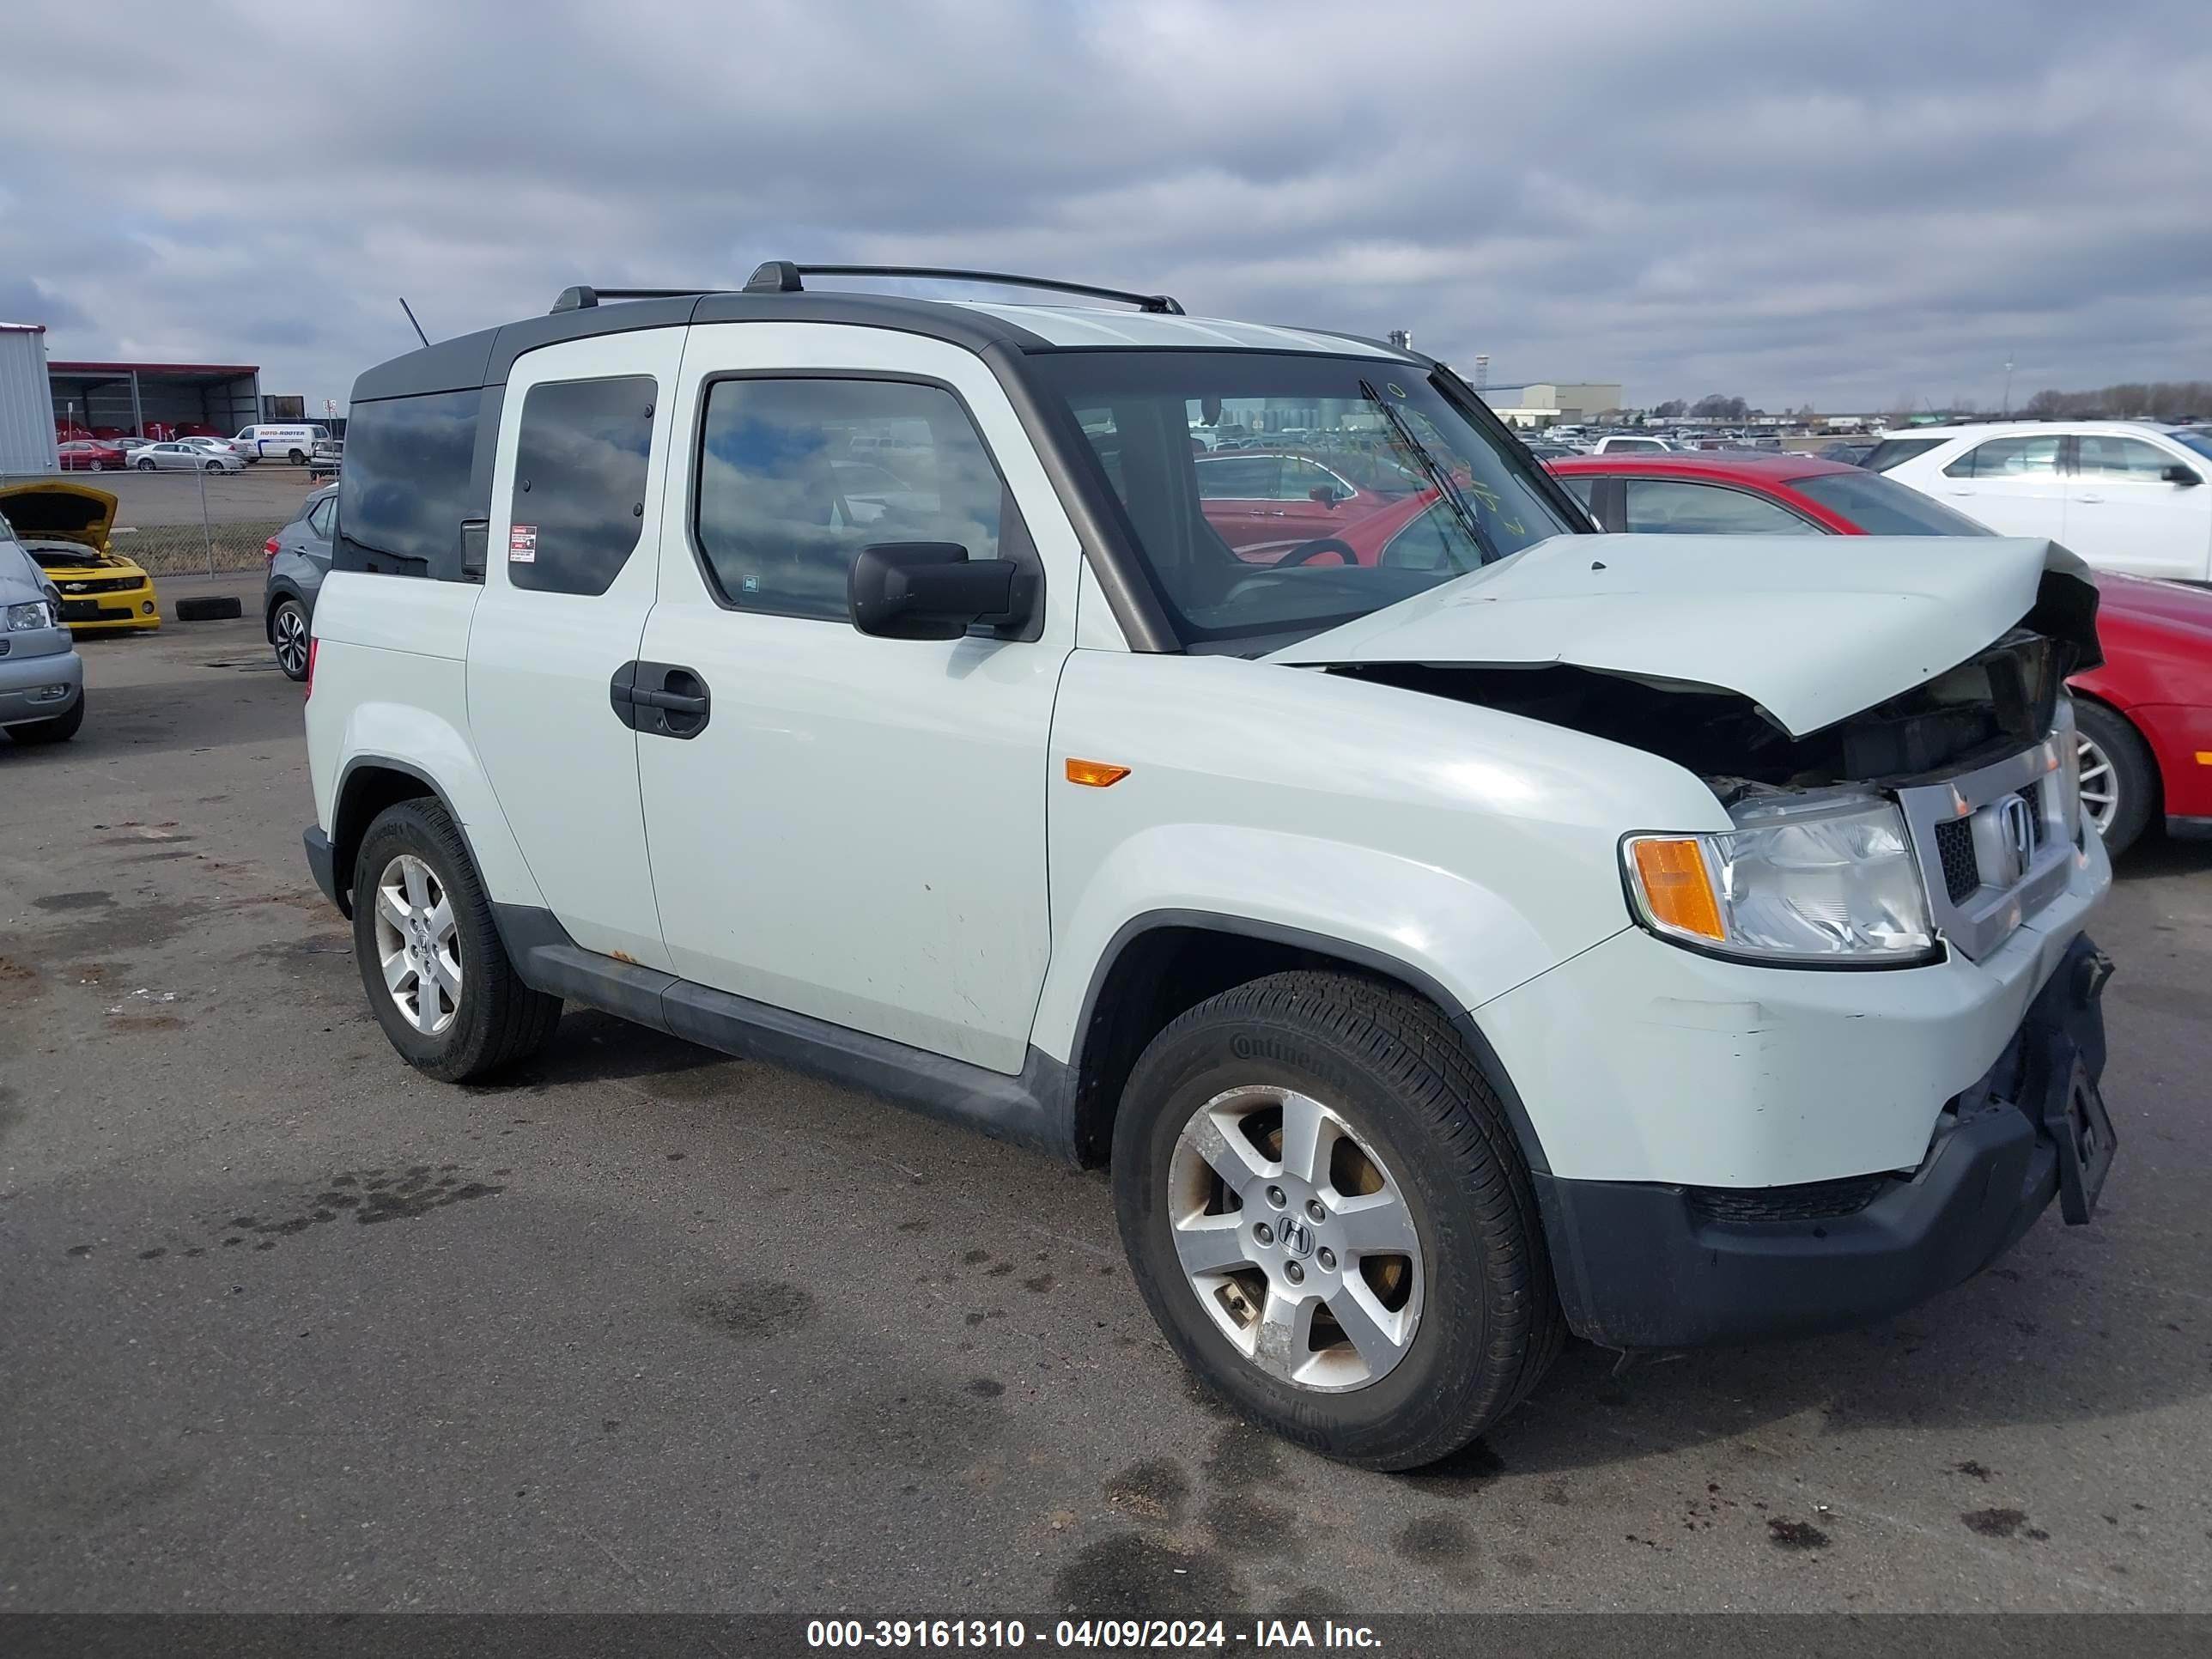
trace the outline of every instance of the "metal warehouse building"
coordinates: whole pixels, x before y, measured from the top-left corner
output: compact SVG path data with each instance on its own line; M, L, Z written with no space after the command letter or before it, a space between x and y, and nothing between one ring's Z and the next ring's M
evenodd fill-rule
M225 437L263 419L258 366L52 362L48 369L52 422L106 434L144 435L149 425L179 428L205 427Z
M44 328L42 325L0 322L0 474L49 472L57 467L55 432L48 405L48 375Z

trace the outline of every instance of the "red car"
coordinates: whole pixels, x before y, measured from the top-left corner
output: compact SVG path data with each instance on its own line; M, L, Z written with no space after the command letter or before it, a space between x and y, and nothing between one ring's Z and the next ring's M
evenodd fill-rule
M1249 448L1198 454L1193 462L1204 517L1241 560L1256 563L1276 564L1304 546L1298 563L1374 565L1386 544L1436 498L1434 491L1387 459L1361 453Z
M63 471L122 471L126 465L125 453L120 447L103 440L87 438L67 441L57 445L60 466Z
M2081 742L2083 805L2116 857L2161 812L2170 836L2212 839L2212 590L2100 572L2099 632L2106 661L2071 679ZM1844 464L1808 456L1701 454L1582 456L1547 464L1608 532L1681 534L1986 535L1984 526L1893 479Z

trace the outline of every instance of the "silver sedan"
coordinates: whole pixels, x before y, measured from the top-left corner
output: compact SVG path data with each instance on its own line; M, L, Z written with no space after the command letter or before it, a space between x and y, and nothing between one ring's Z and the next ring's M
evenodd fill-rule
M197 470L222 472L244 471L245 461L226 448L208 447L185 441L154 443L135 450L129 458L131 465L138 470Z

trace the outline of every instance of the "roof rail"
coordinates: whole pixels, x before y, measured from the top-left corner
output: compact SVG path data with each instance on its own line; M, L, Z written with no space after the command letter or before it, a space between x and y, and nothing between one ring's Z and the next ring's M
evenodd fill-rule
M578 285L564 289L551 308L551 314L594 307L605 301L634 301L691 297L703 294L729 291L704 288L663 289L617 289Z
M760 264L744 287L746 292L796 293L804 291L803 276L878 276L964 282L1025 288L1128 303L1145 313L1182 315L1185 309L1171 295L1140 294L1104 287L1012 274L946 268L855 264L802 264L775 259Z

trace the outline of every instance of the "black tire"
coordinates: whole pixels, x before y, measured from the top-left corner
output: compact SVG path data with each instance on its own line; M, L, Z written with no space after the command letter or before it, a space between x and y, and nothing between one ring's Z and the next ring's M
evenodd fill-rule
M1346 974L1302 970L1276 975L1231 989L1186 1012L1153 1039L1133 1073L1114 1126L1112 1182L1120 1229L1140 1292L1182 1362L1246 1415L1324 1455L1374 1469L1407 1469L1429 1464L1467 1445L1528 1394L1556 1357L1565 1335L1528 1168L1502 1107L1459 1036L1436 1007L1398 987ZM1388 1164L1421 1240L1422 1312L1401 1359L1364 1386L1327 1393L1270 1375L1231 1344L1201 1303L1176 1254L1167 1205L1170 1161L1182 1127L1199 1108L1230 1089L1252 1085L1297 1090L1326 1103Z
M213 473L220 473L226 471L222 462L211 459L204 464L204 471Z
M181 598L174 603L173 611L177 620L189 622L234 619L242 617L242 602L234 596L203 596Z
M135 464L137 470L149 471L154 471L157 470L156 463L150 460L140 460Z
M300 683L307 679L311 629L307 613L298 599L287 596L270 613L268 626L269 637L280 668L291 679Z
M85 692L81 689L76 703L67 714L49 720L19 725L9 728L9 735L16 743L31 745L66 742L76 735L82 725L87 698Z
M2101 753L2109 767L2115 799L2101 830L2107 856L2118 860L2140 838L2160 807L2160 781L2154 757L2136 728L2122 715L2103 705L2082 698L2075 702L2075 719L2081 739ZM2085 796L2094 786L2094 781L2085 775ZM2084 752L2085 771L2092 756Z
M293 448L288 451L287 459L289 464L296 467L305 465L307 458L304 453L297 448Z
M389 807L372 823L356 854L353 925L356 962L372 1010L393 1046L412 1066L441 1081L466 1082L485 1078L540 1050L554 1034L562 1007L561 1000L532 990L515 973L495 926L492 911L462 836L444 807L434 799L417 798ZM386 986L375 932L376 884L386 866L401 854L410 854L429 866L453 908L462 987L450 1027L434 1036L418 1030L406 1020Z

